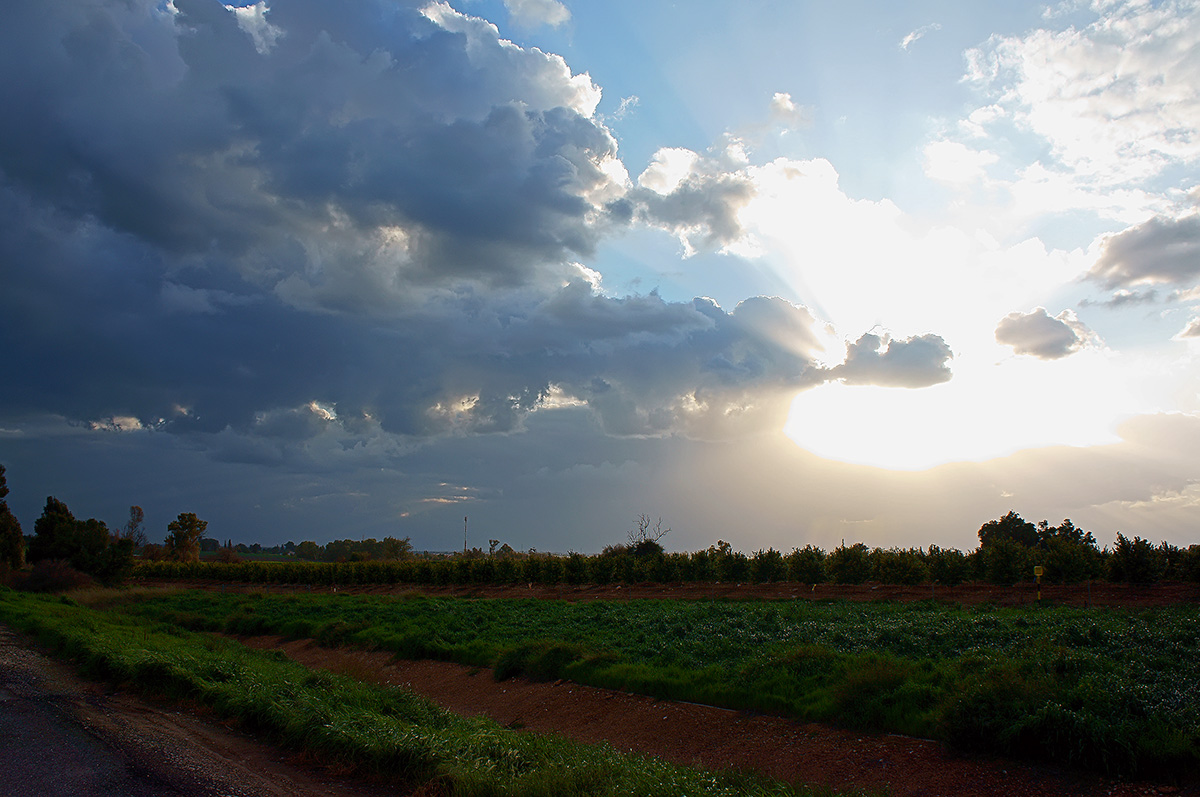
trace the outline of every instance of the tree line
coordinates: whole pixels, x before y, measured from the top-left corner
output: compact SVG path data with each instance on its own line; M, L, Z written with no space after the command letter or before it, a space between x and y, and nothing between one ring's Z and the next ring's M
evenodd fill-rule
M786 553L769 548L747 555L723 540L700 551L667 553L652 536L605 548L601 554L517 552L506 546L486 554L478 549L451 555L408 555L394 560L254 562L147 563L137 566L136 575L148 578L210 579L256 583L334 585L411 583L421 585L484 584L580 584L710 582L768 583L775 582L858 584L869 582L904 585L933 584L952 586L972 581L1006 586L1034 580L1034 566L1042 568L1042 582L1059 584L1098 580L1140 584L1168 581L1200 582L1200 544L1181 549L1164 542L1155 546L1137 536L1130 540L1119 533L1112 548L1098 548L1094 536L1066 520L1056 526L1028 523L1013 511L979 528L980 547L968 553L939 547L899 549L870 548L861 542L827 551L810 544Z
M1113 546L1101 548L1092 534L1065 520L1056 525L1028 522L1012 511L978 529L979 546L970 552L941 548L871 548L860 542L826 551L811 544L786 553L769 548L747 555L722 540L702 551L667 553L660 541L670 530L640 514L624 544L610 545L597 555L521 552L492 539L487 553L478 548L451 555L416 555L408 538L337 540L321 545L311 541L268 548L227 544L203 538L208 524L193 513L182 513L168 524L163 544L149 543L141 507L131 506L129 520L114 533L99 519L77 520L64 503L50 496L28 539L3 499L9 493L0 464L0 583L16 581L13 575L28 562L34 566L29 586L71 578L67 570L112 585L135 573L135 554L140 554L136 574L151 577L217 578L278 583L407 583L428 584L510 583L773 582L856 584L871 582L905 585L935 583L950 586L972 581L1003 585L1032 581L1037 567L1045 583L1075 583L1098 580L1143 584L1164 581L1200 581L1200 544L1185 549L1118 534ZM300 561L279 563L237 562L237 551L286 554ZM200 562L201 547L218 552L220 562Z
M78 585L90 579L109 585L120 583L130 575L135 561L135 552L156 548L157 558L183 562L199 560L199 542L208 524L193 513L182 513L167 525L167 533L162 546L148 544L143 511L140 506L131 506L129 520L118 531L111 531L105 523L94 518L80 519L75 517L64 502L52 496L47 497L43 511L34 524L34 534L28 538L23 535L21 525L4 500L8 493L4 466L0 464L0 584L11 582L32 589L53 589ZM27 564L32 566L28 574L20 572Z

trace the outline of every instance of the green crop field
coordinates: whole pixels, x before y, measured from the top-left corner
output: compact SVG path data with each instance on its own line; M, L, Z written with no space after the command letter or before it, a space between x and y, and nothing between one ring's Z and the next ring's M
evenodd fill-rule
M662 795L828 795L742 773L701 771L619 752L606 745L582 745L555 736L509 731L484 718L460 718L404 690L367 684L325 672L310 671L275 651L257 651L220 637L193 632L130 613L84 607L71 599L29 595L0 587L0 621L34 636L61 656L72 659L85 675L205 706L288 747L304 750L317 759L412 790L453 795Z
M1050 760L1095 771L1125 775L1194 771L1200 764L1200 626L1195 606L1148 610L958 607L922 603L633 601L576 603L556 601L407 597L235 594L192 591L144 596L121 605L127 614L196 630L254 634L268 633L393 652L405 658L437 658L493 668L498 679L521 673L537 678L559 678L664 697L770 712L870 731L888 731L941 739L963 749Z

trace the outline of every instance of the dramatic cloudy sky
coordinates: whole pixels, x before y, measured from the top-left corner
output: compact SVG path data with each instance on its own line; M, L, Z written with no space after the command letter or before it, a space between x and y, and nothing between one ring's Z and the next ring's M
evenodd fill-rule
M0 31L0 448L16 512L29 531L48 494L117 527L132 503L144 506L153 539L179 511L198 512L214 537L254 542L407 534L419 550L459 547L466 515L473 546L498 538L520 549L595 551L624 537L639 513L663 518L669 549L696 549L723 538L744 551L862 540L870 545L974 547L977 527L1011 509L1032 520L1070 518L1109 544L1118 532L1184 545L1200 542L1200 3L1190 0L1039 3L592 2L544 0L277 0L234 6L211 0L27 0L8 4Z

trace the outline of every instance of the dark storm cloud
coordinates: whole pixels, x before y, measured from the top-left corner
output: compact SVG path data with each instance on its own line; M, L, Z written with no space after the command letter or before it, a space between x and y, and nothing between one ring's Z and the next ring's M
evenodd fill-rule
M1153 218L1107 239L1099 259L1087 275L1110 288L1127 288L1144 284L1170 283L1175 284L1190 284L1200 277L1200 216L1194 215L1179 219Z
M627 436L720 436L779 423L793 392L831 378L817 364L817 322L806 309L776 298L753 297L727 312L708 299L669 303L657 295L612 297L601 290L598 275L570 262L609 231L638 217L718 246L738 238L737 210L749 195L749 183L709 156L667 195L628 187L611 133L591 115L599 93L587 76L573 75L560 58L502 43L495 28L439 4L294 0L240 16L211 0L84 2L61 0L12 8L0 35L0 70L21 79L1 81L0 191L0 340L14 378L6 384L2 421L55 417L112 435L170 433L223 461L318 469L391 466L430 441L521 430L533 412L584 404L606 433ZM946 344L927 336L851 353L837 378L909 386L948 379Z
M861 336L856 342L847 344L846 362L829 370L830 376L851 384L866 384L889 387L920 388L948 381L952 375L949 365L954 353L939 335L927 334L900 340L868 333Z
M1016 354L1027 354L1046 360L1060 359L1073 353L1083 346L1089 334L1086 328L1069 309L1055 317L1050 317L1044 308L1040 307L1029 313L1013 312L1000 321L995 331L995 339L1001 344L1011 346Z
M342 273L324 266L385 228L404 245L373 265L402 282L434 283L465 276L517 285L569 253L588 253L605 223L610 179L599 166L616 152L615 140L590 114L599 91L553 56L503 46L493 30L434 5L428 15L411 6L361 0L345 3L279 2L265 16L280 33L263 53L224 6L209 0L179 0L174 14L151 3L49 2L13 9L0 36L2 72L22 78L0 83L0 103L12 110L0 122L0 166L8 183L28 193L30 200L133 236L175 257L220 255L262 284L297 274L327 289Z

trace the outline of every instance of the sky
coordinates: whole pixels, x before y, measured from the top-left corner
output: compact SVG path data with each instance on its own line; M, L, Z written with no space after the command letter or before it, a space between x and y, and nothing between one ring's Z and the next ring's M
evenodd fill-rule
M697 550L724 539L743 552L807 546L975 547L979 526L1012 510L1033 521L1070 519L1109 546L1119 533L1182 546L1200 543L1200 1L959 3L492 0L265 0L254 5L197 0L44 0L7 7L0 39L0 459L7 468L9 503L30 534L48 494L117 528L139 504L153 541L179 512L197 512L213 537L251 543L408 536L418 551L505 542L520 550L595 552L625 540L640 515L662 520L668 550Z

